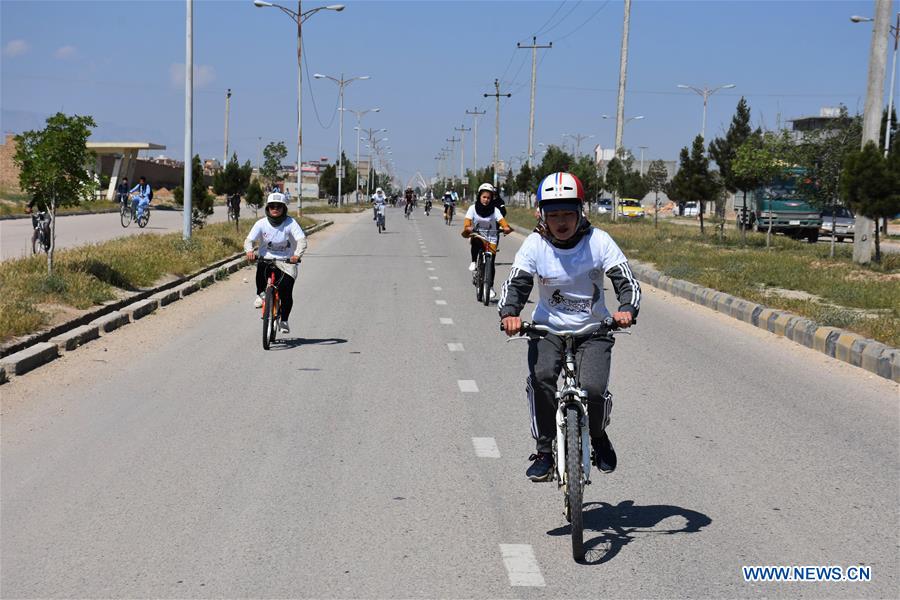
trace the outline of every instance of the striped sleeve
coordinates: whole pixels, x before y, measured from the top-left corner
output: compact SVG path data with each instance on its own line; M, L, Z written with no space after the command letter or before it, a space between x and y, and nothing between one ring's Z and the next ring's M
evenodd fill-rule
M501 293L498 303L498 309L501 319L508 316L519 316L527 301L533 287L533 277L531 273L513 265L508 277L502 286Z
M632 271L627 261L613 266L606 273L613 286L620 305L619 311L631 313L633 318L636 319L640 308L641 292L640 285L634 276Z

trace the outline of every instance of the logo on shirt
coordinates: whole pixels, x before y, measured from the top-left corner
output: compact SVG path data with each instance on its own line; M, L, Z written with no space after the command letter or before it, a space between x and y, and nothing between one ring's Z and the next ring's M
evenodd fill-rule
M596 269L591 269L589 272L589 278L593 281L597 281L602 278L602 272L598 269L594 268Z
M592 301L588 299L573 299L563 296L560 290L556 289L551 296L549 302L550 306L566 312L576 314L583 313L590 314Z

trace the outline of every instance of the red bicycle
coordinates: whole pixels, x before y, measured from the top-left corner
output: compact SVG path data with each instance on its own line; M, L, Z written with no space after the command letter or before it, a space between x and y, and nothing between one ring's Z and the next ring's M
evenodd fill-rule
M267 266L267 281L262 308L263 340L263 346L264 350L269 350L271 343L275 341L277 333L281 323L281 304L276 281L276 273L278 270L274 263L279 262L290 262L286 259L264 259L260 258L259 261Z

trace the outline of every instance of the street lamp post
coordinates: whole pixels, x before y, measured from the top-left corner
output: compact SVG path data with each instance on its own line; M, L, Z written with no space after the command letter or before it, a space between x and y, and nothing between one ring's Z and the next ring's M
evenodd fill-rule
M894 43L889 94L889 100L887 112L887 121L885 130L884 147L884 154L885 158L888 156L890 148L891 138L890 134L892 126L893 108L898 48L898 43L900 43L900 11L896 15L896 25L890 26L890 30ZM854 15L850 18L852 22L858 23L875 21L870 17L863 17Z
M594 138L596 136L593 134L588 135L580 134L572 134L564 133L563 138L569 137L575 140L575 158L577 159L580 155L580 145L583 140Z
M641 151L640 160L640 170L639 172L641 176L643 176L644 158L644 151L649 147L647 146L638 146Z
M705 86L702 89L684 84L678 84L677 87L684 89L689 89L703 97L703 112L701 133L701 137L705 140L705 133L707 109L709 96L722 89L730 89L736 87L735 84L728 84L722 85L712 88Z
M338 12L343 11L346 6L339 4L317 7L305 12L301 12L301 0L298 0L296 12L286 7L261 0L254 0L254 5L259 8L274 7L286 14L297 24L297 55L298 77L297 112L297 192L298 212L302 211L302 35L302 24L312 15L321 10L332 10Z
M340 79L330 76L317 73L312 76L317 79L321 79L326 78L338 84L340 104L339 109L340 113L339 124L339 138L338 161L338 175L337 179L338 185L338 206L342 206L342 181L344 176L343 172L342 153L343 114L344 110L343 103L344 91L344 87L350 83L357 80L367 80L371 76L358 76L347 79L341 74Z
M359 175L360 147L361 123L361 117L370 112L380 112L380 108L374 108L361 111L358 111L350 109L342 109L348 112L353 112L357 117L357 139L356 162L356 169L357 173L356 178L356 204L359 205L359 186L360 188Z

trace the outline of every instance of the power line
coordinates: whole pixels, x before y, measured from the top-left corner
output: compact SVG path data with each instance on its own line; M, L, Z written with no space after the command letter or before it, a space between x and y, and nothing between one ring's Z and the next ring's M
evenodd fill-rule
M314 93L312 89L312 85L309 85L310 93L314 110L317 120L322 128L328 130L333 124L338 112L337 108L338 104L336 104L332 118L330 123L326 126L323 124L318 112L317 105L315 99ZM303 60L308 82L312 82L309 72L307 58L307 53L304 42L301 37Z
M544 27L546 27L566 3L567 0L563 0L556 9L542 26L536 31L531 35L535 36L542 35Z
M546 36L550 32L564 22L581 4L581 0L578 0L572 7L557 23L542 32L542 35Z
M593 14L575 28L568 33L552 41L557 42L567 38L579 30L592 20L609 4L609 0L606 0Z

